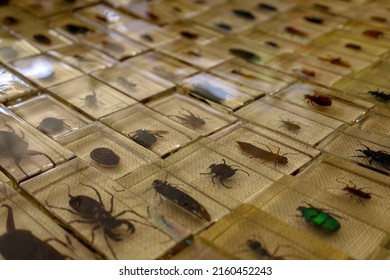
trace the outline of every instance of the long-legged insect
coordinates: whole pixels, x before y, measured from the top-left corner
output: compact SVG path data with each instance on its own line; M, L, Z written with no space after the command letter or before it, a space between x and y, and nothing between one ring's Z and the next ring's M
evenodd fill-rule
M83 98L79 98L84 101L84 105L90 108L94 108L98 107L99 99L98 101L97 95L95 91L92 91L92 94L87 95Z
M373 96L379 101L385 103L389 102L390 100L390 93L386 93L383 91L381 92L378 90L374 91L368 91L367 94L369 94Z
M355 184L350 180L347 182L343 181L339 178L336 179L337 182L342 184L346 186L342 189L342 190L346 192L350 199L351 201L352 197L356 197L361 203L363 200L368 200L372 198L373 193L370 193L363 191L363 188L357 188L356 184ZM349 182L351 185L351 186L347 183Z
M284 155L288 154L292 153L288 153L280 154L280 149L281 148L277 147L277 151L276 153L272 151L268 145L264 144L268 149L269 151L260 148L254 145L247 142L237 141L236 141L239 146L240 150L248 154L251 158L255 158L263 160L262 163L269 162L273 162L275 170L276 170L277 166L277 164L284 165L288 164L288 158Z
M363 153L363 155L353 156L350 157L356 157L367 158L369 161L370 166L372 166L372 162L376 163L385 169L390 170L390 155L388 152L380 150L377 151L373 150L367 146L358 141L361 145L365 147L367 149L360 149L354 150Z
M307 126L297 122L293 121L289 119L285 119L281 117L283 116L279 116L279 119L281 119L277 121L282 123L281 124L279 127L280 128L284 128L290 132L297 134L300 130L302 125L303 126Z
M303 258L299 256L294 254L284 255L279 255L277 254L280 249L284 247L287 248L295 248L289 245L282 244L277 246L276 247L272 252L266 247L264 242L254 239L247 239L246 244L252 252L256 254L256 256L264 260L286 260L287 256L296 259L301 259Z
M192 127L194 129L198 129L206 124L205 119L203 119L198 116L194 114L189 110L188 109L180 108L183 110L187 112L189 114L180 113L180 115L174 115L173 117L177 118L182 124Z

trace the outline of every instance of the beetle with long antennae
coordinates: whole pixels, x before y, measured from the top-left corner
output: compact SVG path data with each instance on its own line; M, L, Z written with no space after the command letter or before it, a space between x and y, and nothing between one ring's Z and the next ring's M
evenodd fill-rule
M351 200L353 196L354 197L357 198L361 203L363 200L370 200L372 197L373 193L370 193L363 191L363 188L357 188L356 184L355 184L350 180L347 182L343 181L339 178L336 179L337 182L345 185L345 186L342 190L346 192ZM351 185L347 184L350 183Z

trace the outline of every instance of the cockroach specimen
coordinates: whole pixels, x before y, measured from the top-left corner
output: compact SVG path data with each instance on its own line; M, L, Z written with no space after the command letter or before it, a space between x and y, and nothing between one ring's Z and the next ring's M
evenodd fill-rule
M349 183L353 186L351 186L347 183L340 180L341 179L336 179L336 181L342 184L345 184L345 186L342 190L346 192L349 196L351 200L353 196L354 197L358 198L359 201L362 202L362 199L367 200L371 199L371 193L368 193L362 190L364 188L357 188L357 187L353 182L349 180Z
M348 43L344 45L346 46L344 47L349 48L354 50L358 50L357 51L362 49L363 48L359 45L352 43Z
M288 26L286 26L285 29L286 32L292 35L300 37L307 38L309 35L305 32L298 29L294 27Z
M186 111L189 114L180 113L180 115L175 115L174 117L178 119L184 125L192 127L194 129L198 129L206 124L205 120L194 114L190 111L182 108L182 110Z
M12 157L16 165L20 170L22 172L27 176L29 175L24 171L20 165L21 160L28 156L41 155L45 157L52 163L53 167L56 165L52 158L45 154L45 153L33 150L29 150L28 147L29 146L28 142L24 140L25 136L21 130L22 135L21 137L15 133L15 130L10 126L4 122L4 124L10 131L0 130L0 155L8 157Z
M217 23L215 24L216 26L224 31L231 31L232 29L231 25L229 25L225 23L220 22L222 23Z
M323 20L322 18L307 16L305 16L304 19L309 22L317 24L323 24Z
M366 30L363 32L363 36L364 34L365 36L377 39L383 36L384 34L384 32L376 30Z
M185 30L181 31L180 30L180 35L188 39L196 39L200 36L198 34L187 31L183 31Z
M72 129L69 125L65 124L64 120L52 117L46 117L48 118L44 118L40 123L37 128L42 132L48 135L50 135L61 132L64 128L67 128L70 132Z
M163 138L162 134L166 134L170 132L162 130L157 130L153 131L153 130L140 129L135 131L128 133L128 136L133 140L139 144L145 147L150 149L157 141L158 139L157 137Z
M179 189L179 188L172 186L168 181L154 180L153 183L153 187L157 193L161 195L198 217L207 221L211 221L210 215L204 206L203 206L197 201L189 195Z
M246 20L255 20L256 18L256 16L255 16L251 13L249 11L237 9L233 9L234 16L235 14L236 16Z
M332 105L332 101L329 97L315 93L314 95L306 94L304 95L304 99L306 100L308 104L321 106L326 107L330 106Z
M69 246L58 239L52 238L43 241L34 235L31 231L19 229L16 229L13 214L13 209L7 203L0 206L6 208L8 212L6 228L6 233L0 236L0 254L7 260L60 260L71 259L71 258L58 252L57 250L48 244L51 241L55 241L67 247Z
M372 162L374 162L386 169L390 171L390 155L388 152L384 151L381 150L377 151L371 149L367 146L359 142L360 144L366 148L367 149L359 149L355 150L355 151L363 153L363 155L355 156L351 156L354 157L360 157L369 159L369 163L371 167L372 166Z
M236 171L241 171L245 173L249 176L250 176L248 172L244 170L240 169L235 169L231 167L234 165L227 165L225 159L222 159L223 163L221 164L214 164L214 163L209 166L209 169L211 169L211 173L199 173L202 175L207 175L214 174L212 177L212 183L215 184L214 182L214 178L217 178L222 185L227 188L233 188L224 184L223 181L230 178L234 175L235 175Z
M101 148L96 148L90 152L90 156L92 160L93 160L101 166L109 168L117 166L120 160L120 158L112 149L104 147L99 147Z
M279 164L284 165L288 163L288 158L285 156L287 153L280 155L280 150L279 146L276 153L273 152L268 145L264 145L268 148L269 151L260 148L256 146L249 143L240 141L236 141L236 142L239 146L240 150L248 154L251 158L255 158L263 160L265 160L261 163L269 162L273 162L275 170L276 170L276 165Z
M50 38L43 34L34 34L33 37L34 40L39 43L45 45L50 45L52 41L51 40Z
M65 30L70 33L74 35L78 35L82 34L83 35L90 32L92 32L94 31L89 28L84 26L73 24L69 23L71 24L66 24L64 27Z
M319 60L324 61L330 62L332 64L347 68L349 68L352 66L348 62L343 60L339 57L336 58L332 57L318 57Z
M113 206L114 199L113 195L107 192L110 196L110 209L106 210L99 192L94 187L80 182L81 185L90 189L96 193L98 200L85 195L72 196L70 193L70 188L68 185L68 191L69 205L72 209L50 205L46 200L46 205L51 208L67 211L67 212L80 217L84 219L80 220L74 220L68 223L69 227L73 223L78 223L97 224L92 230L92 235L91 244L94 244L95 234L95 230L102 228L104 233L104 238L106 243L115 259L118 259L108 240L109 239L117 242L122 241L125 235L133 235L136 229L134 225L130 220L118 219L121 216L127 213L131 213L140 216L139 214L132 210L125 210L114 216L113 215ZM142 224L144 224L138 221L132 221Z
M373 96L379 101L385 103L389 101L390 101L390 93L381 92L378 90L374 91L368 91L368 95L369 94Z

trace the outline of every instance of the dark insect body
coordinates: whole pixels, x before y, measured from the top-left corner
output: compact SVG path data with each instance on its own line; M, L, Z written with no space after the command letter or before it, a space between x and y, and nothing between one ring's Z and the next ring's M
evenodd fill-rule
M188 113L188 114L181 113L180 115L175 115L174 117L178 119L182 124L192 127L193 129L197 129L205 125L206 124L205 120L195 115L190 111L186 109L182 109Z
M261 62L261 57L254 53L241 49L232 48L228 50L231 54L237 57L245 60L252 63L257 64Z
M52 41L51 40L50 38L43 34L35 34L34 36L33 34L33 39L37 42L41 44L48 45L50 45Z
M219 23L214 24L219 28L225 31L231 31L232 29L233 28L229 25L225 23L221 23L223 22Z
M136 90L137 84L133 82L128 81L125 77L121 76L120 75L117 79L118 84L123 87L127 89L128 90L132 90L132 91Z
M316 73L315 71L304 68L300 69L293 69L292 72L300 76L302 76L310 78L314 78L316 77Z
M267 41L266 40L265 45L269 46L273 48L280 48L280 46L276 43L271 41Z
M369 161L370 166L372 166L372 162L374 162L379 165L388 170L390 170L390 155L388 152L379 150L380 151L376 151L371 149L367 146L361 143L359 143L367 149L362 149L354 150L363 153L363 155L355 156L352 157L358 157L367 158Z
M115 259L118 259L108 240L109 239L117 242L122 241L125 235L132 235L135 231L135 225L128 220L122 219L117 219L121 216L127 213L132 213L138 216L140 216L132 210L125 210L114 216L112 215L113 211L113 195L109 194L111 196L110 203L110 209L106 210L99 192L93 187L87 184L79 183L83 186L93 190L96 194L98 201L88 196L84 195L72 196L70 193L70 188L68 185L68 195L69 201L68 203L71 209L49 205L47 201L46 203L49 207L55 209L63 210L80 217L84 220L74 220L68 223L69 226L74 223L97 224L92 230L92 237L91 244L94 244L95 230L102 228L103 230L105 241Z
M154 42L154 39L151 35L147 34L141 34L140 37L142 40L149 42Z
M326 107L331 106L332 104L332 100L328 97L323 95L313 94L314 95L305 94L304 97L308 104L321 106Z
M265 3L259 3L258 6L258 8L269 11L274 12L278 11L278 8L269 4Z
M236 16L246 20L255 20L256 18L256 16L255 16L251 13L245 10L235 9L233 11L234 15L236 15Z
M93 93L82 98L80 99L84 100L85 106L89 107L90 108L94 108L98 107L98 101L97 96L95 91L92 91Z
M289 119L285 120L280 117L280 122L281 120L282 124L280 127L284 127L285 128L289 131L294 133L298 133L301 128L301 126L297 123L290 120Z
M45 157L52 163L53 167L56 165L52 158L42 152L37 151L28 149L29 144L24 140L24 136L23 131L21 137L15 133L14 129L10 126L4 122L4 124L10 131L0 130L0 155L13 158L15 164L19 169L22 172L27 176L29 175L24 171L20 165L20 163L24 158L36 155L41 155Z
M275 170L277 164L284 165L288 163L288 158L284 155L286 155L286 153L281 155L280 152L280 147L275 154L269 147L270 146L264 145L267 147L269 151L260 148L256 146L249 143L240 141L236 141L236 142L239 146L240 150L246 153L252 158L254 158L264 160L262 163L267 162L273 162L274 164Z
M114 151L109 148L104 147L100 147L95 149L90 152L90 156L92 160L93 160L101 166L109 168L117 166L120 160L120 158Z
M389 101L390 101L390 93L381 92L377 90L378 91L368 91L368 95L369 94L373 96L379 101L385 103Z
M170 132L166 131L160 130L155 131L142 129L140 129L133 132L128 133L128 136L133 140L139 144L147 148L150 148L156 143L158 139L157 137L163 138L162 134L166 134Z
M210 215L204 206L203 206L197 201L189 195L177 188L173 186L166 181L154 180L153 182L153 186L157 193L161 195L198 217L207 221L211 221Z
M73 24L66 24L64 27L65 30L70 33L74 35L86 34L86 33L94 31L84 26Z
M208 169L212 169L210 173L199 173L202 175L208 175L213 174L212 178L212 182L214 185L214 178L217 178L222 185L227 188L233 188L228 186L223 183L225 180L230 178L235 175L236 171L241 171L245 173L249 176L250 176L248 172L244 170L231 168L234 165L227 165L225 159L222 159L223 163L221 164L211 164Z
M13 209L9 205L3 204L2 207L6 208L8 212L7 219L6 230L7 232L0 236L0 254L7 260L61 260L70 259L70 257L64 255L48 244L51 241L55 241L65 246L68 246L61 241L54 238L50 238L44 241L35 236L31 231L26 230L16 229L13 216Z
M304 19L309 22L317 24L323 24L323 19L321 18L306 16L305 15Z
M187 31L180 31L180 35L188 39L196 39L200 36L198 34Z
M3 18L2 23L7 26L11 26L15 25L19 23L19 20L16 18L12 16L7 16Z
M204 98L217 103L220 104L224 101L226 100L229 95L229 93L228 93L222 89L215 86L213 86L209 84L194 84L194 89L190 90L192 91L196 94Z
M248 239L246 243L248 247L262 259L269 260L285 260L285 257L283 256L279 256L278 257L277 252L282 246L280 245L276 247L273 253L270 253L267 249L260 241L253 239Z
M349 48L355 50L361 50L362 48L361 46L353 43L348 43L344 45L346 46L344 47Z
M340 228L341 226L338 220L337 220L330 214L321 209L317 208L310 204L308 205L311 207L305 207L301 206L296 209L300 211L302 216L305 220L308 223L312 226L326 233L332 234L333 233L337 232Z
M384 34L384 32L376 30L366 30L363 32L363 36L364 34L365 36L377 39L383 36Z
M371 199L371 193L368 193L362 190L364 188L357 188L357 186L351 181L348 182L353 186L348 185L348 183L340 181L341 180L335 180L338 182L346 185L342 190L348 193L350 197L350 199L353 197L355 197L359 199L359 201L362 201L362 199L369 200L367 199Z
M286 32L292 35L301 37L306 38L309 36L307 33L296 28L290 26L286 26L285 29Z
M65 127L70 131L73 129L65 123L63 119L60 119L52 117L46 117L48 118L44 118L40 123L37 128L42 132L48 135L49 135L61 132Z
M319 60L324 61L330 62L332 64L340 66L347 68L349 68L352 66L348 62L343 60L339 57L335 58L331 57L318 57Z
M375 21L383 23L386 23L387 21L388 20L384 17L376 16L371 16L370 18Z

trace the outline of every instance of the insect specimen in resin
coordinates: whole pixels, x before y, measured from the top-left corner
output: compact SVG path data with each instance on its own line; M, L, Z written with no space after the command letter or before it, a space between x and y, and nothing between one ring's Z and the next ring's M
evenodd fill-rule
M116 166L119 164L120 158L112 149L104 147L99 147L101 148L96 148L91 151L90 154L91 159L93 160L101 166L108 168L111 168Z
M51 135L63 131L65 127L66 128L70 131L73 129L63 121L65 120L52 117L46 117L40 122L37 128L42 132L48 135Z
M332 64L347 68L350 68L351 66L349 62L343 60L339 57L333 58L335 57L318 57L319 60L329 62Z
M312 105L316 105L324 107L328 107L332 105L332 101L329 97L315 93L316 94L311 95L309 94L305 94L304 97L308 104Z
M302 216L308 224L322 231L323 232L331 234L336 233L341 227L340 223L337 219L332 216L336 216L334 215L324 211L323 209L317 208L310 204L307 205L310 207L307 207L301 206L296 209L300 211Z
M160 130L152 130L141 129L128 133L128 136L133 140L139 144L145 147L150 149L157 141L159 139L156 137L163 138L163 134L168 134L169 132L168 131Z
M181 115L174 115L173 117L177 118L180 122L180 123L184 125L189 126L194 129L198 129L205 125L206 124L205 120L194 114L190 111L182 108L182 110L186 111L189 114L181 113L179 114Z
M212 183L215 184L214 179L215 178L217 178L222 185L227 188L233 188L224 184L224 181L234 176L237 171L240 171L245 173L249 176L250 176L248 172L244 170L232 168L234 165L227 165L225 159L222 159L223 163L222 164L218 164L214 163L209 166L210 172L211 173L199 173L202 175L213 175L212 178Z

